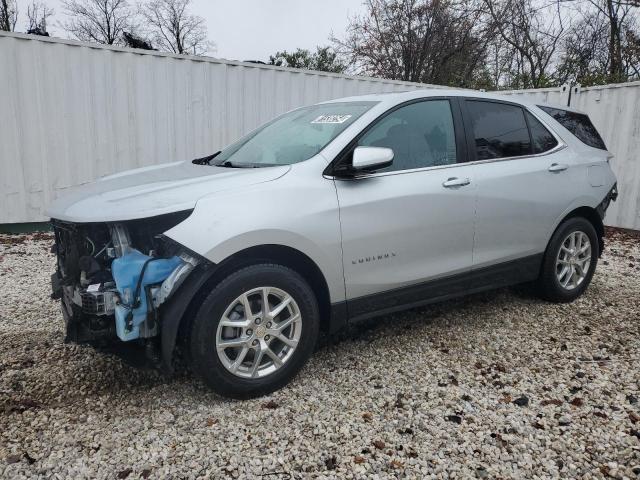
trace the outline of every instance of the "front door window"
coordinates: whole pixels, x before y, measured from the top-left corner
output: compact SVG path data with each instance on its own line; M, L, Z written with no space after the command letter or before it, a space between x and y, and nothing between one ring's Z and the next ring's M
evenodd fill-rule
M407 170L428 167L452 164L456 163L456 146L454 126L450 103L448 100L433 100L413 103L396 109L377 122L358 142L358 146L370 146L391 148L394 152L394 164L378 172Z

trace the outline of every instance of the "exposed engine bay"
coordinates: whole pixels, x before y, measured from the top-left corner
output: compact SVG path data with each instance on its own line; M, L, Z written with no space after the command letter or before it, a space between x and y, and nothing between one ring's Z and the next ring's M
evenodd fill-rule
M162 234L188 217L192 211L184 211L150 218L112 223L72 223L52 219L55 235L55 244L52 248L57 257L57 270L52 276L53 298L62 299L62 309L66 324L66 342L89 343L98 346L120 341L141 343L148 347L154 343L158 336L160 323L159 308L176 290L201 260L191 253Z

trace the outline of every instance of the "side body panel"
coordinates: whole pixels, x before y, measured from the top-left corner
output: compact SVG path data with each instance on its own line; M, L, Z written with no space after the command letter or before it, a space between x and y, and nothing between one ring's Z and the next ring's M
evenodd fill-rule
M571 185L574 194L571 202L555 220L549 229L547 236L548 239L568 213L576 209L584 206L595 208L602 202L614 186L617 180L609 162L613 156L608 151L594 148L586 145L579 140L553 118L537 107L530 107L530 110L547 123L563 140L568 146L567 150L571 152L576 172L577 183Z
M543 253L556 227L571 211L584 206L594 208L601 202L615 182L606 160L607 153L584 145L547 115L539 109L525 106L558 140L558 146L547 152L540 154L511 158L476 161L477 199L477 216L473 260L474 270ZM468 140L470 149L475 148L471 136Z
M555 153L534 157L525 157L509 160L489 162L477 165L477 185L478 191L476 236L474 248L474 267L481 267L530 255L544 252L549 238L549 233L556 221L581 193L586 181L586 173L580 163L576 162L571 152L565 148ZM553 162L569 165L566 170L554 173L547 171Z
M371 145L396 149L392 170L358 174L355 178L343 178L340 169L326 171L330 174L338 173L335 181L340 207L345 285L350 317L360 317L376 311L392 309L440 294L444 289L439 286L432 288L435 280L442 279L452 292L465 291L464 282L446 280L461 276L471 271L475 212L474 166L462 163L466 160L466 146L459 102L451 97L431 97L435 102L410 100L394 106L372 123L335 157L335 162L348 162L356 145Z
M459 164L448 167L382 175L354 180L336 180L340 209L343 240L345 282L348 299L387 291L448 275L467 272L471 269L474 225L475 187L473 182L469 185L453 189L444 188L442 184L451 177L472 178L473 166Z

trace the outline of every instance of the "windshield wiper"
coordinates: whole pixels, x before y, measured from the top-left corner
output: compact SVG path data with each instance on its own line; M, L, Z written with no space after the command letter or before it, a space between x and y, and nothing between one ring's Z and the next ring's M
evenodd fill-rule
M215 164L215 166L231 168L261 168L271 166L267 164L251 163L234 163L228 160Z
M217 164L214 165L216 166L230 168L246 168L242 166L234 163L228 160Z
M210 155L201 158L197 158L193 160L192 159L192 163L198 165L210 165L210 161L214 158L219 154L222 152L218 151Z

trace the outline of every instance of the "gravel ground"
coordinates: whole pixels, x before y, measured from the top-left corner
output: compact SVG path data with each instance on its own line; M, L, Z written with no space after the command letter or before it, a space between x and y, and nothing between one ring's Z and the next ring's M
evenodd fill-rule
M54 265L48 235L0 236L0 475L9 478L208 478L229 477L303 478L425 477L446 478L640 478L640 238L615 232L587 294L571 305L554 305L539 301L522 288L505 289L378 319L324 341L302 373L290 386L268 397L244 402L220 399L187 374L168 380L155 373L135 370L114 358L85 347L62 344L62 322L57 303L49 300L49 277Z

